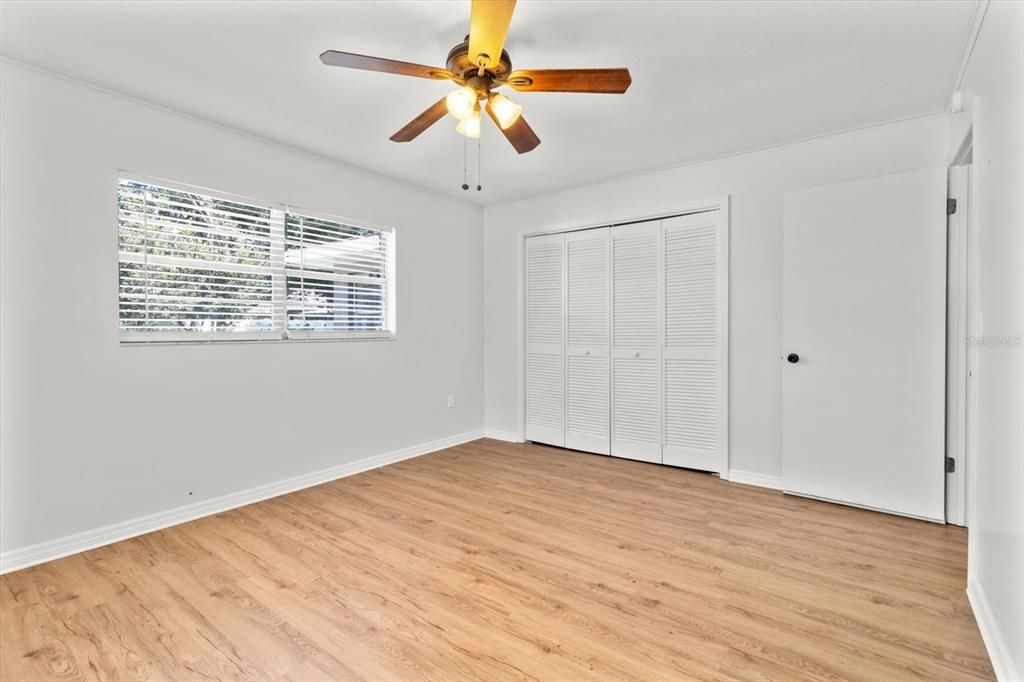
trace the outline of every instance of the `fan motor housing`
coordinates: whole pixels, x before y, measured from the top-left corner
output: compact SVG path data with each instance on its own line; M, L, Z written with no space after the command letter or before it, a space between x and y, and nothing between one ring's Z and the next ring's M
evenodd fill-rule
M454 46L449 52L446 64L447 69L460 80L469 81L472 77L477 75L479 68L469 57L468 40L468 35L464 41ZM503 49L498 65L485 69L485 74L494 80L504 80L512 70L512 64L507 52Z

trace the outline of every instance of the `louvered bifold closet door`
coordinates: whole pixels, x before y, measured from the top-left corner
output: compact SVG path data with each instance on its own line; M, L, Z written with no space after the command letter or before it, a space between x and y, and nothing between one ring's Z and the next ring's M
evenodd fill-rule
M611 374L612 416L611 455L653 462L662 462L661 427L661 318L662 300L660 244L660 221L611 227L612 259L612 370Z
M721 211L716 210L662 220L665 277L664 414L664 437L663 460L665 464L716 472L721 472L724 459L725 437L725 411L724 396L726 356L724 339L725 315L727 242L721 224Z
M526 423L525 436L527 440L564 447L565 436L565 236L560 234L531 237L526 239Z
M594 453L609 454L610 443L609 366L609 227L566 233L567 287L566 414L565 447Z

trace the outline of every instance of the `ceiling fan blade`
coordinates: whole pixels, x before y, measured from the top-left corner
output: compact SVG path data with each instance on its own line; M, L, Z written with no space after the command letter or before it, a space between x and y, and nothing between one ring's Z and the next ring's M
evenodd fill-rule
M478 65L482 54L485 67L495 67L499 62L515 6L517 0L472 0L470 24L468 53L471 63Z
M320 59L324 65L382 72L431 79L450 79L454 76L445 69L412 63L350 53L329 50L320 54Z
M518 119L507 129L502 129L497 117L492 110L489 102L486 109L490 117L519 154L527 153L537 147L541 142L539 138L526 121L524 117L520 115Z
M557 69L535 70L516 70L509 75L507 80L509 85L518 91L551 92L569 92L619 94L626 92L632 82L628 68L604 68L602 69Z
M393 142L408 142L414 139L428 128L439 120L447 113L446 98L443 97L411 121L405 126L390 137Z

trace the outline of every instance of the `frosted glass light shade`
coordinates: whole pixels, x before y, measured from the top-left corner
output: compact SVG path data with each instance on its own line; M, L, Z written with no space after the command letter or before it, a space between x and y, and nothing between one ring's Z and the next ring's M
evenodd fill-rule
M522 106L515 103L510 99L502 94L496 93L490 97L490 108L502 129L507 129L516 122L521 115L522 111Z
M460 121L456 129L460 133L470 138L480 138L480 123L481 125L480 110L472 111L470 116Z
M467 85L449 94L446 98L446 106L449 112L452 116L461 121L472 115L477 102L477 94L475 90Z

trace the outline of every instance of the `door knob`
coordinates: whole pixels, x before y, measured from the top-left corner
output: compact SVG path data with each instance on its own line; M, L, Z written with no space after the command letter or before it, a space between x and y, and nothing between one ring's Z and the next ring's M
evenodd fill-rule
M795 353L790 353L786 356L786 360L790 363L795 364L799 362L799 355Z

